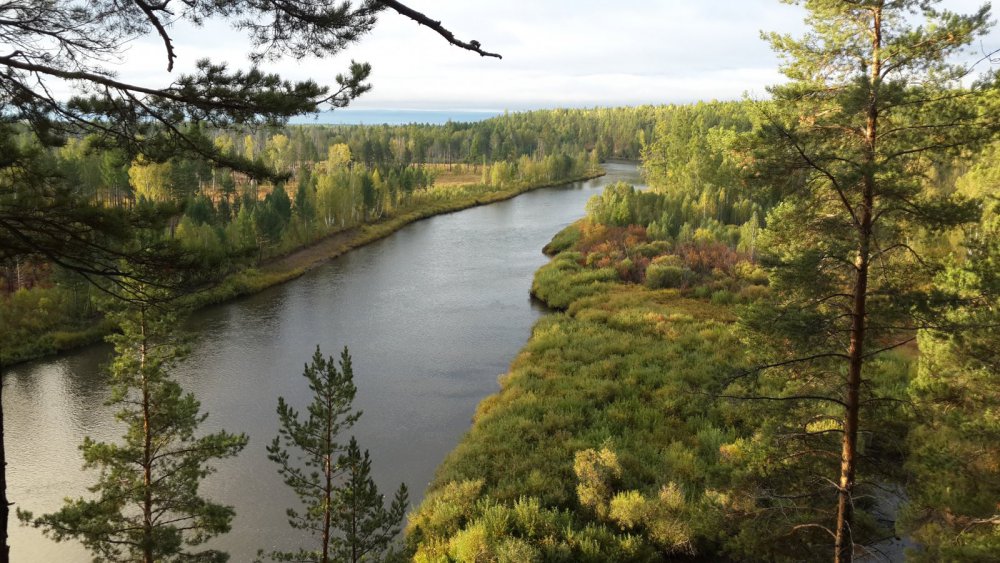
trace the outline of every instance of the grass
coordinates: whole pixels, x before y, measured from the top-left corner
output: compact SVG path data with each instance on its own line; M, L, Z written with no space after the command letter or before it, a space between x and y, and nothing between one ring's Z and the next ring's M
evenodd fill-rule
M621 281L615 269L583 266L574 245L581 239L572 226L555 237L546 250L560 252L536 273L532 293L558 311L538 320L527 343L500 381L502 389L479 404L470 431L439 467L426 499L411 518L410 545L419 560L465 560L473 535L482 560L501 560L513 540L538 550L540 560L561 560L544 550L546 545L560 545L570 560L661 560L667 554L681 554L711 542L720 510L712 508L710 484L718 479L720 447L737 439L714 400L699 391L718 385L740 354L740 343L732 327L734 316L728 301L691 298L676 289L654 289ZM562 519L563 527L546 541L531 537L512 524L491 536L479 528L488 513L481 510L515 510L526 505L537 506L537 519ZM621 469L598 508L584 502L581 491L588 473L580 471L578 455L605 449ZM461 501L475 506L465 522L444 530L425 524L456 508L443 499L471 483L477 486ZM575 538L593 533L589 549L573 543ZM658 490L674 491L669 510ZM678 521L678 514L699 514Z
M815 475L830 475L839 458L804 449L787 437L804 419L828 425L809 427L809 431L834 429L837 411L824 402L749 401L748 394L783 397L801 390L780 375L760 377L760 393L748 393L743 377L755 341L737 321L737 307L760 302L769 292L766 276L749 261L713 245L685 246L645 240L645 233L633 228L606 228L583 221L558 233L545 249L554 258L536 272L531 292L555 310L535 324L530 338L500 381L500 391L479 403L470 430L439 467L423 502L410 517L407 544L416 561L526 561L803 560L825 537L787 534L795 522L815 520L812 510L767 495L806 483L807 491L816 490ZM874 394L900 396L913 365L902 353L868 364ZM643 276L620 265L627 259L647 265ZM837 447L835 433L820 435Z

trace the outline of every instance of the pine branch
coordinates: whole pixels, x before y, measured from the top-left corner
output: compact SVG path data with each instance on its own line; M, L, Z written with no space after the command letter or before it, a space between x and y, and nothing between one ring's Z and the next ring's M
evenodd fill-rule
M502 60L502 55L483 50L478 40L472 40L465 42L460 40L455 37L454 33L442 26L441 21L436 21L425 15L401 3L394 0L377 0L378 3L395 11L402 15L430 28L446 39L450 43L461 48L478 53L484 57L494 57Z

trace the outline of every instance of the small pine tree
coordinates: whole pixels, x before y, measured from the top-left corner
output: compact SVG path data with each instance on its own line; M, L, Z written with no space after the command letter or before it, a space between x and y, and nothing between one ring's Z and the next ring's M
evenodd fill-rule
M57 541L77 539L101 561L142 561L146 563L182 561L221 562L228 560L228 554L216 550L188 551L213 537L229 531L234 509L209 501L198 494L201 480L214 471L209 462L237 455L247 443L246 435L221 432L196 438L195 433L208 414L198 412L201 404L168 376L170 368L184 355L169 329L177 323L175 316L160 314L141 306L138 312L119 316L122 333L109 338L115 346L116 356L111 368L112 396L108 404L120 407L116 418L127 425L122 444L97 442L87 437L81 447L85 460L84 469L100 469L98 482L90 488L97 498L68 500L62 510L36 518L29 512L18 510L18 517Z
M333 521L334 527L342 532L342 539L336 542L332 551L332 561L345 561L353 563L381 560L383 555L400 531L401 525L408 503L408 492L404 483L400 485L388 510L385 508L383 495L379 493L376 485L370 476L371 462L368 451L361 451L353 435L345 453L338 462L345 472L345 481L338 491L338 508Z
M279 434L268 447L268 457L279 465L278 472L303 503L305 510L287 509L289 524L294 528L310 532L318 540L315 549L300 549L295 552L271 552L269 558L279 561L304 561L326 563L333 561L370 561L379 559L398 533L407 503L406 488L402 485L389 511L384 508L383 500L370 476L370 461L367 451L362 455L354 437L346 448L337 441L340 433L355 424L362 412L352 412L352 402L356 394L351 358L346 347L340 355L339 370L333 357L324 358L318 346L310 363L306 365L303 373L314 396L304 419L280 397L277 409L280 425Z

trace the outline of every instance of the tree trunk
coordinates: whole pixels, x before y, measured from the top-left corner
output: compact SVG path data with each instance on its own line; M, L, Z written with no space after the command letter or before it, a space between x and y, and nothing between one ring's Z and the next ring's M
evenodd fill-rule
M838 510L836 524L835 563L846 563L852 561L853 551L853 537L851 527L853 523L853 490L855 478L860 399L859 399L862 376L864 342L868 267L867 236L862 243L864 249L858 259L858 271L856 276L854 300L852 311L852 323L849 352L849 368L846 391L840 479L838 485ZM867 223L870 229L871 218L870 213L866 212Z
M350 533L351 543L352 563L359 563L360 559L358 540L358 516L359 512L358 503L358 493L356 485L356 480L352 474L351 479L352 479L351 486L355 488L352 492L351 521L351 535ZM356 471L356 467L352 467L352 472Z
M142 465L144 474L143 523L143 551L144 563L154 563L153 550L152 502L151 478L152 466L152 453L150 419L150 400L148 383L145 371L147 348L145 315L143 310L141 316L140 373L142 388L143 429L144 436Z
M6 492L6 463L3 420L3 370L2 359L0 359L0 526L2 526L2 536L3 540L0 546L0 563L9 563L10 560L9 555L10 549L8 543L8 534L9 508L11 504L8 500Z
M333 409L330 398L330 390L327 388L326 439L326 452L324 463L325 484L324 493L324 516L322 536L322 563L329 563L329 549L332 505L333 475L332 450L333 434L332 423Z
M865 168L862 183L862 200L858 222L858 251L851 316L852 322L848 352L849 366L844 403L845 407L840 478L838 484L838 507L835 536L835 563L847 563L852 561L854 549L852 526L854 521L853 500L857 459L857 446L865 335L867 326L866 305L875 186L874 168L876 164L876 148L878 115L878 89L881 76L881 7L876 7L872 9L873 25L872 59L865 134L866 147Z

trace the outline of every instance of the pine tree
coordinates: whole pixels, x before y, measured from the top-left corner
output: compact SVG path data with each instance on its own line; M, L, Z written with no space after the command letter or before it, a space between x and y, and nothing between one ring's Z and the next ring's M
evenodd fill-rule
M351 358L345 346L338 364L333 357L325 358L317 345L311 364L306 365L303 374L313 395L304 418L280 397L278 402L279 434L268 447L268 457L279 465L278 472L303 503L304 512L288 509L289 524L294 528L309 532L317 541L316 547L292 552L272 552L268 556L277 561L304 561L317 562L373 560L386 550L398 532L406 506L406 490L402 485L391 508L387 511L370 476L370 461L367 451L362 455L353 436L347 448L338 442L339 434L353 425L362 414L352 411L352 402L356 394Z
M874 472L896 467L902 455L898 383L879 375L886 352L914 341L918 329L941 323L936 295L927 284L942 267L919 242L923 237L977 220L978 204L929 189L925 181L935 160L957 156L960 149L987 142L997 131L995 84L986 79L967 89L961 85L974 69L951 61L990 26L988 5L968 17L935 8L938 2L919 0L786 0L805 7L812 31L801 39L775 34L766 36L785 61L782 69L791 82L771 88L774 104L759 104L765 121L749 155L756 178L784 193L783 203L770 213L761 248L767 249L779 314L750 315L747 325L775 342L773 359L753 383L742 380L736 398L763 399L783 407L770 426L776 452L793 443L797 447L772 470L797 480L794 491L769 495L769 502L786 509L778 519L790 524L793 535L812 545L834 537L835 561L849 561L877 523L869 500L884 493L878 489L885 478ZM821 510L828 498L836 513ZM910 22L922 16L927 24L917 27Z
M404 483L400 485L389 508L385 509L384 498L370 476L371 462L368 451L361 452L356 440L352 437L345 453L338 462L345 472L345 481L338 492L338 508L333 523L334 527L342 533L342 538L335 543L330 561L341 561L355 563L366 561L380 561L400 531L408 504L408 493Z
M156 274L176 272L184 257L173 245L129 244L142 236L142 227L166 225L170 210L156 217L147 210L98 204L47 166L47 149L65 144L67 138L88 136L88 147L117 150L128 160L143 155L158 164L177 157L200 159L259 178L282 176L255 157L248 159L214 142L201 125L211 127L277 125L296 115L343 107L369 89L370 64L354 62L327 87L312 80L291 82L260 70L256 64L265 59L335 56L371 30L381 14L392 11L429 28L453 45L489 58L501 55L484 50L478 40L463 41L436 20L395 0L368 0L345 2L215 0L155 1L86 0L4 3L4 16L0 22L0 42L11 47L0 56L0 206L0 260L40 257L117 291L122 284L131 292L137 284L163 284ZM195 72L175 77L170 84L153 87L118 80L109 62L124 58L132 41L146 34L161 38L167 71L172 71L177 57L174 26L179 20L199 25L208 19L228 23L250 41L251 69L232 71L226 63L198 60ZM0 563L8 561L6 528L0 531ZM9 504L5 490L0 490L0 523L7 518ZM127 272L117 266L123 258L134 264ZM188 265L188 276L197 270Z
M974 330L925 330L919 335L920 353L918 374L909 389L919 422L909 434L910 454L906 465L912 477L907 487L907 501L902 512L900 528L914 538L918 546L910 555L914 561L991 561L1000 550L1000 363L1000 268L1000 203L995 199L977 227L969 230L961 245L966 251L963 261L951 267L935 280L942 291L963 293L971 299L969 305L948 311L949 319ZM1000 193L1000 185L993 185L994 194Z
M194 395L185 393L168 373L184 353L169 329L176 324L175 316L141 306L136 313L119 315L122 333L111 337L116 353L111 369L112 396L108 404L120 407L116 418L127 426L121 444L98 442L87 437L81 447L87 469L99 469L99 478L90 489L97 498L68 500L62 510L36 518L30 512L20 511L17 516L57 541L76 539L92 552L97 560L158 562L185 561L219 562L228 560L228 554L215 550L191 550L213 537L229 531L234 509L205 499L199 493L200 482L214 471L211 462L237 455L247 443L247 436L223 431L198 437L195 432L206 417Z

